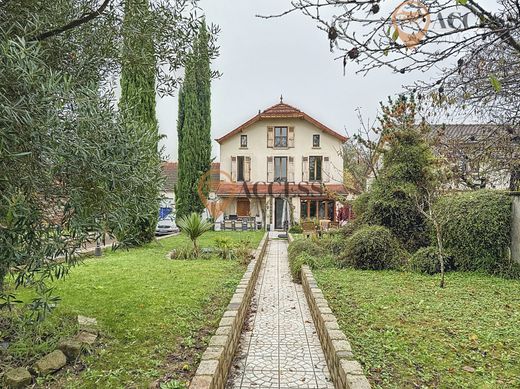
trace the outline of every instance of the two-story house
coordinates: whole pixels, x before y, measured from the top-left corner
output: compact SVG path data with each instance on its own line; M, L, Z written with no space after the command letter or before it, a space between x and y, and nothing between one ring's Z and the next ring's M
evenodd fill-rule
M233 130L216 140L220 145L220 157L221 181L216 193L223 205L225 218L254 217L269 229L282 229L286 223L298 222L303 219L323 219L336 220L339 204L335 199L337 195L346 196L347 192L343 184L343 162L341 154L342 145L348 139L296 108L284 103L282 98L279 103L261 112Z

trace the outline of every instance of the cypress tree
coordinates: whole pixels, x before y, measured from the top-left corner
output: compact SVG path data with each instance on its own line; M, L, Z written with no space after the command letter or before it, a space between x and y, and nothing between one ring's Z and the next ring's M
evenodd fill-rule
M135 174L140 176L142 184L139 189L127 194L129 214L133 228L124 232L124 236L118 237L118 239L131 244L138 244L149 241L153 238L158 216L160 188L161 183L160 168L160 158L158 150L159 135L155 109L156 105L155 74L155 60L152 30L147 23L150 19L149 0L126 0L123 27L123 58L122 62L121 87L122 93L119 105L122 119L125 126L137 135L133 138L138 142L142 153L141 163L135 166Z
M209 47L209 34L204 22L201 26L191 55L186 66L185 79L179 94L178 147L178 164L179 174L176 189L176 208L177 216L181 217L194 212L201 213L205 207L198 195L198 187L200 178L211 168L211 77Z
M200 170L204 173L211 169L211 74L209 48L209 34L205 22L203 22L200 29L196 47L198 60L197 73L197 89L202 122L201 135L200 139L201 143L201 147Z

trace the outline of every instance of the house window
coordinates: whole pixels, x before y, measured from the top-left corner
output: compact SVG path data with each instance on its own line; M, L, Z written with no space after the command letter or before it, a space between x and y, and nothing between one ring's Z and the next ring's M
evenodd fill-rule
M321 181L322 179L322 163L323 157L319 156L310 156L309 159L309 180L312 181Z
M332 221L336 220L335 219L335 203L333 200L319 199L302 199L300 205L300 216L301 220L318 218L319 219L328 219Z
M287 181L287 157L275 157L274 160L274 181Z
M286 127L275 127L274 147L287 147L288 143L288 128Z
M243 148L247 148L247 141L248 143L247 135L241 135L240 138L240 147Z
M242 156L238 156L237 159L237 181L245 181L244 178L245 177L244 172L244 157Z
M314 134L313 137L313 147L318 148L320 147L320 135L318 134Z

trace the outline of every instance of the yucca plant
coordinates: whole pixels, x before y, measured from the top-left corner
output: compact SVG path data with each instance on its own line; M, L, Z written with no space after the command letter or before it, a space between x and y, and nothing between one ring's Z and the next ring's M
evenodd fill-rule
M199 250L197 243L197 239L205 233L211 230L213 226L211 222L202 219L200 215L194 212L189 215L182 217L177 221L177 225L181 230L181 232L188 236L192 242L194 251L198 256Z

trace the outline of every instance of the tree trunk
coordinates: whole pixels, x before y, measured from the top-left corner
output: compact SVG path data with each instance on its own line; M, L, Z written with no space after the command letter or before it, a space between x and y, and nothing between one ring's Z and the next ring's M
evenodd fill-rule
M511 170L510 177L510 186L509 190L512 191L516 191L520 190L520 164L514 164Z
M445 266L443 252L443 247L441 230L440 225L436 222L434 222L434 226L435 226L438 250L438 255L440 264L441 276L440 287L444 289L445 283Z

